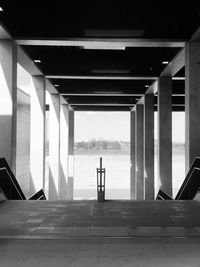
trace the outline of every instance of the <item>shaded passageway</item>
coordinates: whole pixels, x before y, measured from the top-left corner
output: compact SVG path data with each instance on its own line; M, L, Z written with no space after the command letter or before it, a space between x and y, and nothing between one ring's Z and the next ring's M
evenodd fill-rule
M174 197L176 189L172 179L173 170L172 135L173 131L172 112L183 112L185 135L181 148L185 153L184 169L187 174L194 159L200 156L200 126L199 122L200 106L200 38L199 17L200 3L190 4L183 1L113 1L70 1L48 5L43 1L16 1L2 0L0 4L0 158L5 158L10 168L9 177L13 175L17 178L8 180L10 187L0 188L4 198L13 199L13 187L18 193L17 183L24 193L18 202L7 200L0 203L0 266L6 267L53 266L163 266L199 266L200 222L199 214L200 202L193 200L187 201L179 199L192 199L198 191L200 171L199 164L192 172L195 178L195 186L188 189L192 182L188 178L178 200L154 201L157 192L165 192L165 196ZM130 201L106 201L102 203L91 201L73 201L74 179L74 118L78 111L95 112L127 112L130 116L130 160L131 164L130 177ZM155 112L157 112L157 126L156 166L154 170L154 138ZM25 201L37 192L42 192L43 198L52 201ZM2 165L0 178L8 171Z

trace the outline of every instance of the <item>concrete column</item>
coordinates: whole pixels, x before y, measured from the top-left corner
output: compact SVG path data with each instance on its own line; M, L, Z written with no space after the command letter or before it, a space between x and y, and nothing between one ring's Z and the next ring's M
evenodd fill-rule
M65 200L67 199L68 189L68 147L69 125L69 112L68 105L66 104L61 104L60 111L60 198L61 200Z
M60 155L60 98L59 94L50 94L49 113L49 187L48 185L49 190L49 194L48 199L51 200L59 200L60 198L60 181L59 177Z
M153 93L149 93L144 96L144 172L145 192L145 200L149 200L154 199L154 95Z
M200 62L200 43L189 43L186 47L186 53L185 76L185 120L186 118L185 125L185 142L186 148L185 152L186 166L185 171L187 173L193 161L196 156L200 156Z
M158 183L163 190L170 195L172 195L172 77L160 77L158 81L158 179L159 179Z
M136 171L135 175L136 181L136 199L139 200L143 200L144 198L144 164L143 160L144 160L143 154L144 155L143 151L144 145L143 130L143 104L137 104L136 107L136 114L135 118L136 126L136 137L135 141L136 161Z
M31 100L30 131L30 171L31 175L30 180L30 195L37 191L43 188L44 186L45 162L45 81L43 76L32 76Z
M132 110L130 113L130 160L131 164L130 175L130 198L131 200L135 200L136 195L135 190L135 110Z
M68 200L72 200L73 199L74 181L74 112L73 110L69 110L69 140L68 157L68 195Z
M13 41L9 40L0 40L0 157L5 157L13 172L16 173L16 132L17 96L17 46Z

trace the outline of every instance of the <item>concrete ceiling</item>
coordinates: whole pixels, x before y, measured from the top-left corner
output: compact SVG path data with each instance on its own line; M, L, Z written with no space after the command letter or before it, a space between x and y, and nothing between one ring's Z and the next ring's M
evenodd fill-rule
M166 66L162 61L171 61L183 47L184 42L189 40L199 25L200 19L200 3L191 4L181 1L160 1L130 0L116 1L112 0L88 1L65 1L65 5L58 2L53 3L44 1L19 1L7 0L0 3L3 10L0 14L0 21L8 30L32 59L40 59L41 63L36 63L43 73L49 77L53 84L57 85L56 89L65 97L75 110L116 110L127 111L131 109L148 87L162 72ZM173 80L173 110L184 110L184 79ZM184 78L184 67L175 77ZM40 40L39 44L34 41L31 45L21 40ZM98 40L111 40L103 45L98 45ZM155 110L157 100L155 95ZM139 40L131 43L131 40Z

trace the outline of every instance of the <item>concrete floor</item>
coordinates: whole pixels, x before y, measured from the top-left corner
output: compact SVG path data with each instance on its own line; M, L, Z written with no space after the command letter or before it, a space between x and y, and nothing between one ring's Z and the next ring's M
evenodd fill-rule
M43 266L55 266L59 267L66 266L166 266L200 266L200 202L194 201L108 201L104 203L98 203L94 201L54 202L42 201L8 201L0 203L0 266L4 267Z

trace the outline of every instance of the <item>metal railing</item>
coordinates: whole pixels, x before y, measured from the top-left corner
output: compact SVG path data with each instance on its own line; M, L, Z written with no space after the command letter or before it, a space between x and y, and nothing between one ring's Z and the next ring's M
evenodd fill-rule
M200 168L200 157L196 157L193 162L187 174L185 179L182 184L175 198L176 200L181 199L182 199L182 195L185 190L187 190L186 188L188 185L188 183L191 178L192 173L195 168Z
M193 162L182 184L175 198L175 200L190 200L194 199L196 195L199 191L200 187L200 157L196 157ZM160 189L157 195L156 200L168 200L173 198L170 196L161 189Z
M6 199L13 200L26 200L26 198L15 176L9 166L5 158L0 158L0 187ZM29 199L32 200L46 200L46 198L43 190L42 189L32 195Z
M172 197L170 196L165 192L161 189L160 189L157 195L156 200L172 200Z
M46 200L46 199L43 189L40 190L32 195L29 199L30 200Z

